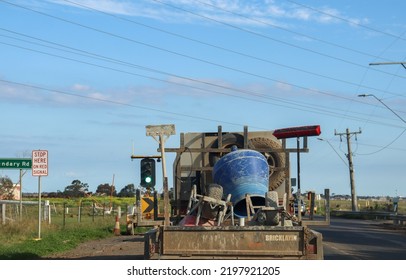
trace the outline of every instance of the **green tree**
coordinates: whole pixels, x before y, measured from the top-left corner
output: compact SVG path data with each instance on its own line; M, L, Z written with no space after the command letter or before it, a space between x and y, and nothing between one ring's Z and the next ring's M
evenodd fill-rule
M9 177L5 176L0 178L0 199L10 200L14 199L14 188L13 183Z
M119 197L134 197L136 192L136 190L134 184L128 184L128 185L121 189L119 193L118 194Z
M63 191L64 196L73 197L85 197L87 193L89 193L88 189L89 187L87 183L83 183L79 180L73 180L70 186L65 187L64 193Z
M111 186L110 184L106 183L105 184L101 184L97 187L96 194L100 195L104 195L111 196L109 195L116 196L117 196L117 192L116 191L115 186Z

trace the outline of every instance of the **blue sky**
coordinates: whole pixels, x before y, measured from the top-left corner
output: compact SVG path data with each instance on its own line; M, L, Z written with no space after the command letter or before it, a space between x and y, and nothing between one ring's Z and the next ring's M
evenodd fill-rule
M369 66L374 62L401 62L406 60L406 20L403 13L406 8L405 1L300 1L277 0L247 1L217 0L176 1L168 0L132 1L110 0L42 0L0 1L0 103L1 119L0 158L30 157L32 149L49 150L49 175L41 180L43 192L62 190L76 178L89 185L94 192L99 184L114 183L118 190L131 183L139 184L139 161L130 159L131 154L154 155L158 146L154 139L145 135L145 125L176 124L176 134L168 139L166 147L179 147L179 133L216 131L220 124L224 131L242 131L245 124L252 130L264 130L317 124L321 126L323 142L314 137L309 140L309 152L301 156L301 189L322 192L326 187L336 194L350 194L349 172L345 156L347 149L346 142L334 133L344 133L347 128L352 132L363 131L351 140L354 156L355 182L357 195L406 195L406 149L404 145L406 138L406 94L404 90L406 71L400 64ZM37 179L28 172L23 179L24 191L37 192ZM2 169L0 174L18 182L18 170ZM168 153L167 161L170 186L174 155ZM373 94L398 115L394 114L373 97L359 98L358 94ZM291 156L293 178L296 173L296 157ZM158 191L162 183L158 167ZM296 141L288 141L288 146L295 147Z

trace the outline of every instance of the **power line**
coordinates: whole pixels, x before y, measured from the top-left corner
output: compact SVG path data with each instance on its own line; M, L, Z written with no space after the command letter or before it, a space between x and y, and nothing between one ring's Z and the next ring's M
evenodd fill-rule
M332 116L356 120L365 120L354 116L344 115L327 110L318 106L314 106L301 102L288 101L285 99L267 96L249 91L224 86L202 81L181 76L162 71L117 60L85 51L83 51L84 55L92 58L98 58L104 61L115 63L122 65L133 67L147 71L163 74L199 83L246 94L253 96L269 99L286 104L290 104L296 106L296 107L274 103L267 102L263 100L259 100L217 91L205 89L187 84L177 83L177 82L165 80L154 77L139 74L106 66L96 64L62 56L32 49L7 43L0 42L2 44L30 51L36 52L41 54L55 57L104 69L141 77L163 82L182 86L199 90L211 92L219 94L266 104L270 104L276 106L281 106L287 108ZM378 122L374 122L377 124L381 124L386 126L389 124ZM73 54L83 55L74 51ZM73 48L76 51L82 52L81 50ZM361 115L361 113L353 112ZM49 43L53 43L48 41L47 41ZM70 48L65 46L63 47Z
M372 155L380 152L387 149L388 148L402 136L406 131L406 129L404 129L398 136L394 138L391 142L377 150L373 152L369 153L355 153L358 155L363 155L361 156L368 155Z
M369 26L364 25L358 22L352 21L336 15L322 11L318 9L312 7L292 0L284 0L286 1L305 8L311 10L312 10L318 13L326 15L330 17L335 18L348 23L352 25L355 25L366 29L378 33L395 38L395 39L406 40L406 38L402 38L402 37L391 33L376 29Z
M329 140L319 137L318 139L317 137L318 140L327 142L328 144L333 150L336 154L347 167L348 167L348 163L346 162L345 161L341 156L332 145Z
M373 58L379 58L381 57L371 54L358 50L348 47L332 42L302 33L288 29L278 25L251 17L240 13L234 12L214 4L203 1L196 0L194 1L205 5L240 17L243 18L268 26L287 32L292 34L301 36L301 37L316 41L335 47L345 50ZM65 0L62 1L70 2L71 1Z
M66 0L62 0L62 1L87 9L91 11L100 13L117 19L135 24L160 32L186 40L220 50L255 60L262 62L297 71L303 73L315 76L350 85L359 86L359 84L354 82L347 81L333 77L313 72L308 70L295 67L273 61L263 58L226 48L182 35L159 28L155 27L133 20L126 18L121 17L114 14L108 13L98 9L72 1ZM277 26L250 18L227 10L213 5L205 2L197 1L197 2L223 10L233 14L269 25L273 27L278 28ZM310 38L314 40L320 41L327 44L328 42L296 32L283 28L279 27L282 30ZM330 45L336 46L345 49L358 53L360 52L352 49L341 46L336 44L330 43ZM362 86L363 88L382 92L386 91L379 89L367 86ZM385 92L387 93L392 95L405 97L404 95L398 94L392 92ZM363 54L369 57L376 58L380 57L369 54L361 52Z
M188 118L201 120L206 121L219 123L228 124L241 127L242 124L213 119L204 117L200 117L195 115L190 115L171 111L163 110L145 106L135 105L127 103L107 99L99 98L92 96L85 96L78 94L70 92L55 89L51 89L46 87L13 81L2 79L0 79L0 82L33 89L45 91L56 94L62 94L68 96L86 99L104 103L123 106L145 110L179 116ZM380 146L368 144L361 144L359 145L367 146L380 147ZM392 150L405 151L405 149L397 148L391 148ZM262 129L266 130L266 128L251 126L250 127L258 129ZM380 148L386 148L385 146ZM356 153L359 155L364 155L360 154Z
M147 71L163 74L194 82L221 88L250 95L273 100L277 102L294 105L295 107L268 102L263 100L259 100L217 91L205 89L188 84L184 84L172 81L161 79L154 77L138 74L110 67L100 65L75 59L53 54L28 48L7 43L0 42L2 44L21 49L59 58L96 67L131 75L137 76L162 82L190 88L207 92L215 93L251 101L266 104L270 104L276 106L281 106L287 108L317 113L317 109L321 115L324 111L324 113L332 116L336 116L340 117L340 115L322 108L306 105L306 103L301 103L285 100L285 99L267 96L249 91L228 87L207 82L172 74L154 69L131 64L121 61L110 59L106 59L105 57L101 57L101 59L107 61L137 68ZM303 108L309 108L314 110L307 110ZM89 57L93 58L95 57L91 56ZM78 53L74 53L79 55Z
M369 69L368 67L357 63L320 52L307 48L290 43L268 36L264 34L260 33L231 24L222 21L206 16L194 12L168 3L160 0L151 0L161 4L193 15L229 27L255 36L266 39L295 48L302 50L322 56L335 60L342 62L365 69ZM395 74L375 69L373 70L378 72L393 76ZM406 79L406 76L401 76L395 75L400 78Z
M162 51L172 54L207 64L236 72L247 75L290 86L324 95L331 96L342 99L345 99L354 102L358 102L353 99L340 96L325 92L325 91L316 90L295 84L282 81L258 74L253 73L239 69L223 65L218 63L187 55L143 42L102 30L59 17L42 12L20 5L8 2L9 1L0 0L1 1L14 6L24 9L58 20L103 34L124 40L129 42L134 43ZM153 0L164 4L172 7L174 5L170 5L157 0ZM174 7L183 10L181 8ZM388 92L390 94L396 94ZM358 66L365 67L360 65Z
M11 84L49 92L54 93L86 99L100 102L129 107L150 111L168 114L173 115L195 119L212 122L218 123L222 123L241 127L243 124L236 123L223 121L209 118L175 112L143 106L130 104L113 100L104 99L91 96L85 96L73 93L60 90L46 88L41 86L31 85L24 83L17 82L1 79L0 78L0 82ZM252 128L265 129L258 127L254 127Z
M395 115L404 123L406 123L406 121L398 114L379 98L372 94L360 94L359 97L367 97L371 96L375 98L376 100L382 104L390 111ZM402 132L389 143L382 148L374 152L366 154L360 154L363 155L369 155L377 153L384 150L391 145L403 135L406 131L406 129L405 128ZM401 65L404 67L405 67L403 64Z
M255 76L264 78L276 82L282 83L302 89L308 91L313 91L313 92L338 98L354 101L354 99L347 98L343 97L317 90L310 89L302 86L297 85L276 80L270 78L240 70L215 63L213 63L196 58L193 58L203 62L210 63L217 66L222 67L229 68L227 69L238 71L247 74L255 75ZM144 43L137 41L133 40L129 38L117 35L112 33L97 29L64 19L40 12L29 8L23 7L25 9L49 16L56 19L86 28L99 32L123 39L129 40L133 42L144 44ZM173 53L175 52L170 51L166 50L168 49L159 48L160 50L164 50ZM261 98L268 98L270 97L261 96ZM179 53L174 54L185 56ZM93 66L95 64L86 63ZM123 73L126 71L118 70ZM4 1L2 1L8 3L10 2ZM107 69L109 67L103 67ZM16 5L19 7L21 5ZM153 46L157 48L159 47ZM193 57L187 56L191 58ZM313 106L313 110L315 109Z

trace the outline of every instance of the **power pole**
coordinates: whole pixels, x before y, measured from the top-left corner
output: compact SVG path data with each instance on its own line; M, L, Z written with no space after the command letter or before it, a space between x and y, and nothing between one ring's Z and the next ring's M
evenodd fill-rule
M350 181L351 189L352 207L352 211L358 211L358 206L356 192L355 188L354 173L353 161L352 160L351 142L350 140L352 135L356 135L361 133L361 129L360 128L358 132L352 132L347 128L345 133L337 133L335 130L335 135L341 136L340 137L340 141L342 138L342 136L346 135L347 141L348 154L346 155L349 163L349 167Z

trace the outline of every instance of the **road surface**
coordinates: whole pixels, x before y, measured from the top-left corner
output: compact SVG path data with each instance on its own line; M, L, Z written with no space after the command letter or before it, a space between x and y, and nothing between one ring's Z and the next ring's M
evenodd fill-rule
M391 221L387 221L363 220L336 218L332 218L331 223L329 227L311 227L323 234L324 254L325 259L330 260L406 260L406 230L394 229Z

